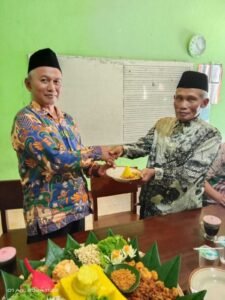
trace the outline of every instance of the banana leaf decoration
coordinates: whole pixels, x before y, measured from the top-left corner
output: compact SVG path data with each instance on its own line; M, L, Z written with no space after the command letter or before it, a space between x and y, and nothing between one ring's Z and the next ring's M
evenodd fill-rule
M86 241L85 244L85 245L92 244L97 244L99 241L97 237L93 231L90 231Z
M75 240L74 240L72 236L68 234L67 237L66 245L65 249L79 249L81 247L79 243Z
M6 272L2 270L1 271L1 275L4 283L5 289L5 295L6 299L9 299L18 289L19 291L20 285L24 282L22 281L25 281L20 278Z
M159 269L161 265L158 249L158 248L156 241L152 246L146 253L141 260L146 267L150 270L157 270Z

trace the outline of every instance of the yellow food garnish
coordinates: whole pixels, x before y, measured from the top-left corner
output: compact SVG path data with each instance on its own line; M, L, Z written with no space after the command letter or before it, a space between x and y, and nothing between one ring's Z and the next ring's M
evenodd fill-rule
M94 264L92 265L85 265L80 268L79 271L71 275L61 279L58 286L58 291L59 291L58 295L63 297L68 300L86 300L87 295L94 294L98 296L107 296L111 300L124 300L126 299L113 284L104 273L100 266Z
M82 295L86 295L86 296L91 293L96 293L99 288L99 277L97 272L89 267L88 265L83 265L78 272L77 276L74 279L73 283L73 287L75 291Z
M123 173L121 174L121 178L128 179L139 179L140 177L140 172L138 170L134 170L132 169L128 166L127 165L124 169Z

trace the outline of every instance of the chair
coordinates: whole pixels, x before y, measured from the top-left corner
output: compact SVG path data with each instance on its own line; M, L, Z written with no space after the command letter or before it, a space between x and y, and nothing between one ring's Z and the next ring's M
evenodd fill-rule
M6 218L6 210L23 208L23 197L22 188L20 180L8 180L6 181L0 181L0 205L1 215L2 229L3 233L9 232L8 231L8 230Z
M93 204L94 216L94 221L98 221L98 201L97 201L99 197L111 196L119 194L131 193L131 212L135 214L136 212L137 198L137 194L138 188L137 184L116 182L116 181L107 176L103 176L101 177L91 177L90 183L91 187L91 192Z

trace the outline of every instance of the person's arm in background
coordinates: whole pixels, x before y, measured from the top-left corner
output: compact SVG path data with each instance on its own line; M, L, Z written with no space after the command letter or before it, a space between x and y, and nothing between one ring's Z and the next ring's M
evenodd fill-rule
M209 169L207 173L205 184L205 194L209 200L210 199L211 199L223 205L225 205L225 196L221 192L217 190L218 180L220 178L225 176L225 143L222 143L215 159ZM210 180L216 181L217 182L215 186L210 184Z
M205 182L204 190L205 188L205 193L208 197L209 198L214 200L220 204L223 204L221 205L225 206L225 195L222 194L215 189L210 185L208 181Z
M220 146L219 150L215 159L209 169L207 173L206 180L209 180L216 177L225 176L225 143L222 143Z

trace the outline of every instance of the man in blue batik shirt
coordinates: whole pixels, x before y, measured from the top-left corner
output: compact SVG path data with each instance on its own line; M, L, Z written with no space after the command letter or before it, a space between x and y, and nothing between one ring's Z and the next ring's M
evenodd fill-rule
M17 113L14 122L12 132L12 143L18 157L19 167L24 197L24 214L27 228L28 242L32 242L53 237L56 235L70 233L77 231L84 230L84 217L91 213L90 203L86 180L83 174L90 175L101 175L107 167L107 165L98 166L94 161L99 160L106 160L110 159L108 152L105 148L99 146L93 147L86 147L82 146L81 139L76 123L70 115L61 111L56 105L61 90L62 78L62 72L56 54L50 49L41 49L36 52L30 57L28 69L28 75L24 82L31 95L31 103Z

